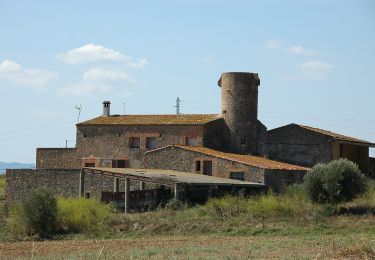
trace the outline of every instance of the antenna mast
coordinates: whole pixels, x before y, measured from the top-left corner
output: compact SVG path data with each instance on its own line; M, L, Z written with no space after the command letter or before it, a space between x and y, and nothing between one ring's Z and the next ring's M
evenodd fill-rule
M180 97L177 97L176 101L176 105L174 106L176 109L176 114L179 115L180 113L180 102L183 101L178 98Z
M78 112L78 117L77 121L79 124L80 120L80 115L82 110L82 106L80 105L76 105L75 108Z

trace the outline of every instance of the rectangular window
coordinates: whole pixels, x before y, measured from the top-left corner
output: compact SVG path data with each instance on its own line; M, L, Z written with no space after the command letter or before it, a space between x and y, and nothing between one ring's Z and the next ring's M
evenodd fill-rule
M230 175L230 179L232 179L244 181L244 172L231 172Z
M88 199L91 197L91 193L89 192L85 192L84 196L87 200Z
M199 160L195 162L195 170L196 172L200 172L201 170L201 160L200 162Z
M206 175L212 176L212 161L205 161L207 160L203 161L203 174Z
M185 141L185 145L190 146L196 146L198 145L198 141L197 138L193 137L186 137Z
M157 142L156 137L146 137L146 148L149 149L153 149L157 148Z
M95 163L89 162L85 163L84 162L84 167L95 167L96 166Z
M112 167L115 168L127 168L129 167L129 163L128 160L113 160Z
M132 148L140 148L140 137L130 137L129 140L129 147Z

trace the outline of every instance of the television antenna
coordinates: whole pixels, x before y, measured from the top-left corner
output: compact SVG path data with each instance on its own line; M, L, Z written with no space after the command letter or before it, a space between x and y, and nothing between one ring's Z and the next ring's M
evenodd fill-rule
M177 97L176 101L176 105L174 106L176 109L176 114L179 115L180 115L180 103L182 100Z
M77 118L78 117L77 121L79 124L80 120L80 115L82 110L82 106L80 105L76 105L75 108L77 110L78 114Z

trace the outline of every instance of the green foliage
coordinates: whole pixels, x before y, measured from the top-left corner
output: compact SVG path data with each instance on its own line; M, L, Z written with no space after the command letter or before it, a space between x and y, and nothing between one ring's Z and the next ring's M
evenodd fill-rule
M28 235L30 234L30 230L28 227L24 210L22 206L22 204L18 204L14 205L10 208L6 224L6 228L11 239L18 240L20 240L24 238Z
M366 178L360 171L357 165L346 159L339 159L326 164L318 164L311 169L306 175L304 179L307 193L310 199L315 202L322 203L328 203L335 204L352 200L358 195L366 191Z
M110 205L104 204L99 201L94 199L76 198L58 198L58 221L61 227L67 232L79 233L80 232L88 233L92 232L96 232L100 229L102 224L110 218L112 213L112 209Z
M29 198L22 202L22 206L24 214L25 222L27 227L31 232L39 235L43 237L53 233L56 229L57 211L57 205L56 200L53 194L49 191L45 189L40 189L32 192Z
M245 199L241 197L235 196L224 196L226 197L210 199L203 207L207 212L209 214L215 216L219 218L226 218L240 215L240 214L249 212L248 211L248 201Z
M5 175L0 175L0 200L1 202L4 198L5 192L5 186L6 182Z
M238 216L245 214L254 218L287 217L292 217L299 218L314 215L320 208L312 204L308 199L304 190L304 186L300 185L294 185L289 187L284 194L275 194L271 192L259 196L255 196L247 198L244 198L232 196L228 196L221 198L211 199L203 206L203 210L210 215L220 218L226 218Z

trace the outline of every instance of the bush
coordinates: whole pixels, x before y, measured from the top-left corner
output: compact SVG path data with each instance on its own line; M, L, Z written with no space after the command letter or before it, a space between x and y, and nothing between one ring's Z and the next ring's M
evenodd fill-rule
M26 237L26 236L30 234L30 231L27 226L25 214L23 209L22 204L14 204L9 210L9 212L6 224L6 228L11 239L20 240Z
M75 233L82 232L86 233L98 231L101 227L100 225L111 217L112 210L111 206L94 199L76 198L58 198L57 202L58 208L58 221L61 227L67 232L71 232Z
M312 204L308 199L303 186L301 185L292 185L282 194L275 194L271 192L257 196L252 196L248 198L244 198L235 196L227 196L220 198L210 199L202 208L203 212L211 216L222 219L239 216L247 216L255 218L272 218L277 217L298 218L309 217L316 214L316 212L320 210L320 208Z
M366 178L361 172L356 164L346 159L339 159L326 164L318 164L309 171L304 178L307 193L310 199L315 202L336 204L340 202L350 201L360 194L366 191Z
M57 206L56 199L50 191L43 189L32 191L31 196L22 203L23 212L25 220L27 227L31 232L40 235L42 238L52 233L56 230L57 210Z

